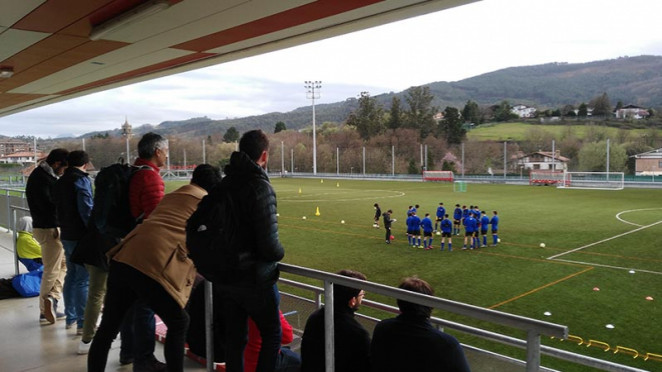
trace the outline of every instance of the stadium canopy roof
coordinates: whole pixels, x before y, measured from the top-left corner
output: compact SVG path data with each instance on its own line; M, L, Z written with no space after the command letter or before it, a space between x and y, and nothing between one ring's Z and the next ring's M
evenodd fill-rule
M0 0L0 117L6 115L104 90L278 50L469 3L474 0L189 0Z

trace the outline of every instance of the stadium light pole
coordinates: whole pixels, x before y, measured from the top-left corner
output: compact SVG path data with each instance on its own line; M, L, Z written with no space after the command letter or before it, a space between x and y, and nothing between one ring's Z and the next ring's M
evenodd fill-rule
M320 98L320 90L322 86L322 81L305 81L304 83L305 85L307 98L312 100L312 114L313 136L313 174L316 175L317 173L317 168L316 137L316 125L315 104L315 100Z

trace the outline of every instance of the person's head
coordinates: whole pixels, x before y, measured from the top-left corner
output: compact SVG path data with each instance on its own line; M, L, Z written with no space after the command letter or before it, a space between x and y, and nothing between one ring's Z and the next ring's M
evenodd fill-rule
M53 170L56 175L62 175L68 164L67 162L67 158L69 151L65 149L61 148L57 148L50 151L45 161Z
M149 132L142 137L138 144L138 152L140 159L149 160L159 167L165 166L168 153L168 140L162 136L153 132Z
M389 214L393 213L391 209L390 209L386 212Z
M450 215L446 214L445 213L444 218L448 219L450 217L448 216Z
M425 281L415 276L403 279L398 288L418 293L434 296L434 291L430 285ZM398 299L397 303L401 313L406 314L429 317L431 316L432 308Z
M364 290L338 285L334 285L334 295L335 307L347 306L354 311L358 309L365 294ZM364 280L367 279L365 275L357 271L346 269L337 272L338 275Z
M200 164L194 169L191 181L191 183L199 186L208 192L216 185L221 181L221 173L219 168L208 164Z
M249 157L252 160L265 169L268 161L269 140L266 134L262 130L259 129L246 132L243 134L239 142L239 151L246 153Z
M486 215L486 211L482 211L481 213L482 215Z
M379 208L379 207L378 203L375 203L374 206L375 208Z
M68 166L73 167L80 168L84 166L89 163L89 157L88 153L82 150L76 150L68 153L67 160Z
M495 216L498 214L496 210L494 210L493 213Z
M461 206L458 204L456 204L455 207L458 208Z
M425 213L425 217L429 217L430 214L429 213Z
M442 206L445 204L442 202L440 202L439 205Z

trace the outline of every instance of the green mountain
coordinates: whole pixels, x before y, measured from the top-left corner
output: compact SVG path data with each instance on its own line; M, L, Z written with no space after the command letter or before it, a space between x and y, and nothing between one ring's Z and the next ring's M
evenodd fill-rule
M454 106L461 110L469 99L481 105L494 105L506 100L513 104L524 104L542 109L559 108L567 104L576 106L606 92L613 106L619 101L644 107L652 107L659 111L662 106L662 56L638 56L576 64L564 63L551 63L540 65L507 68L455 82L435 82L427 84L435 98L433 104L442 110L447 106ZM277 121L283 121L289 129L300 129L310 125L312 108L308 106L298 108L286 113L275 112L261 115L234 119L216 120L205 117L179 121L163 122L157 126L147 125L133 129L138 135L153 129L163 134L173 134L195 137L224 132L234 126L239 132L259 128L271 133ZM317 122L343 122L358 105L356 97L341 102L315 105ZM405 110L404 91L373 96L385 109L389 108L393 96L399 96ZM103 132L95 132L84 135L88 136Z

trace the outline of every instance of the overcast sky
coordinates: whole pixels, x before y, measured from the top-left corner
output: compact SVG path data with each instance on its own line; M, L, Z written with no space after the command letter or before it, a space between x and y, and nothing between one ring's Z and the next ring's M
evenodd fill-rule
M484 0L475 3L334 38L250 58L115 89L0 118L0 135L32 135L45 138L119 128L126 117L132 125L157 124L167 120L181 120L204 116L214 119L241 117L277 111L284 112L308 105L303 84L304 80L322 80L320 103L338 102L366 90L372 95L404 90L409 87L439 81L455 81L508 67L558 62L574 63L641 55L662 55L661 0Z

